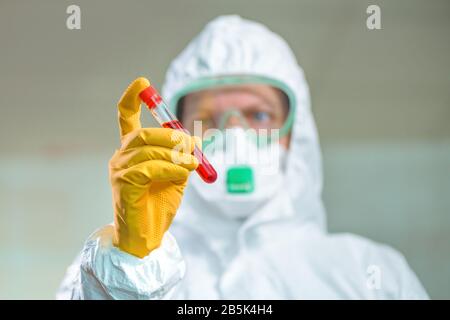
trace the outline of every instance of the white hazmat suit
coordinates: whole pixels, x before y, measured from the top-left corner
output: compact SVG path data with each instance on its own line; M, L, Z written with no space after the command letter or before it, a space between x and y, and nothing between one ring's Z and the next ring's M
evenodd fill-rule
M296 110L286 168L284 185L271 200L243 221L220 214L216 203L208 202L207 196L202 198L189 183L174 222L164 237L160 247L141 259L121 251L112 245L113 225L105 226L90 236L76 260L68 269L57 295L58 299L426 299L427 294L401 254L391 248L351 234L330 234L326 232L324 210L321 198L322 184L321 158L316 128L310 108L309 90L302 71L289 47L280 37L261 25L235 16L223 16L212 21L205 28L172 63L168 71L163 91L164 98L169 101L187 86L199 79L218 76L253 75L266 77L282 83L295 94Z

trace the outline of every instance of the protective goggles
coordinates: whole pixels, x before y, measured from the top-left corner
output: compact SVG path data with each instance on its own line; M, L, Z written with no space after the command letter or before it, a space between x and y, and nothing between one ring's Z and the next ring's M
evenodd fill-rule
M170 102L171 109L183 123L187 127L192 129L194 122L201 123L203 137L206 130L213 129L223 130L230 127L239 126L248 129L255 129L257 133L269 134L273 129L278 130L279 137L283 137L289 133L293 123L296 105L295 96L290 88L281 81L261 76L238 75L236 76L227 76L203 78L191 82L177 93ZM238 99L236 103L221 103L221 96L228 92L238 92L249 99ZM274 99L274 92L278 95L278 99ZM272 90L271 95L268 90ZM190 132L198 135L198 133Z

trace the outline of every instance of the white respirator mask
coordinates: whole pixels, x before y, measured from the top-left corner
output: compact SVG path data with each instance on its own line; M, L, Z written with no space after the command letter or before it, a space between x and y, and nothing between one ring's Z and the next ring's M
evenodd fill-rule
M278 143L278 139L265 139L257 138L254 130L237 127L220 131L221 134L215 135L212 142L204 146L203 151L205 155L216 170L218 175L216 182L212 184L206 184L197 174L191 175L190 182L202 198L213 206L219 209L220 213L234 219L245 219L271 199L278 192L282 191L284 176L284 170L287 153L286 149Z

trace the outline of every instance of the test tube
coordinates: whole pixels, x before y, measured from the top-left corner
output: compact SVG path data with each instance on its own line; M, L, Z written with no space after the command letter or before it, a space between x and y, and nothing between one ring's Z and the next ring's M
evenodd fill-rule
M185 129L181 123L170 111L166 104L162 99L156 89L150 86L140 92L139 97L147 106L155 119L163 128L170 128L182 131L188 134L190 133ZM195 146L193 154L199 162L199 164L196 170L202 179L207 183L212 183L216 181L217 177L217 173L199 148Z

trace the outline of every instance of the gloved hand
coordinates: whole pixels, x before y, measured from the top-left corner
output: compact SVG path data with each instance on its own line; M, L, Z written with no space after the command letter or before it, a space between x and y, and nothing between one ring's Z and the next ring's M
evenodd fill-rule
M123 95L118 104L118 112L121 135L121 148L115 152L109 164L114 206L114 245L126 252L141 258L147 255L160 245L163 235L170 225L180 204L190 171L194 170L198 165L197 159L191 154L195 145L195 139L182 132L164 128L141 128L140 117L140 108L141 102L138 94L151 84L144 78L139 78L132 82Z

